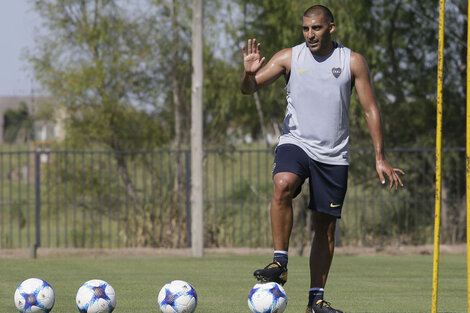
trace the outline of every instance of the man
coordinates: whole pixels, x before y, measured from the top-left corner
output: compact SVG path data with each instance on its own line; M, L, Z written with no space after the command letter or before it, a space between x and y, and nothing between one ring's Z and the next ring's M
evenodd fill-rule
M402 170L392 168L386 160L384 154L381 118L369 76L369 71L365 60L361 55L333 41L332 34L335 30L334 18L329 9L320 5L315 5L304 11L302 27L305 42L294 47L281 50L263 67L265 58L260 56L260 44L254 39L248 40L247 48L242 47L244 62L244 72L239 86L244 94L251 94L275 81L282 75L286 78L287 106L282 133L275 155L273 175L274 189L271 204L271 222L274 247L274 260L263 269L257 270L253 274L260 281L273 281L283 284L287 281L288 250L293 221L292 199L297 196L305 179L309 177L310 197L309 208L313 210L313 222L315 234L312 244L310 259L310 272L311 280L307 312L324 313L340 313L323 300L324 289L334 252L334 239L336 219L340 217L347 186L349 126L348 116L352 86L356 90L367 121L374 148L376 161L376 169L381 183L385 185L385 178L389 178L389 187L397 189L403 185L398 173L405 174Z

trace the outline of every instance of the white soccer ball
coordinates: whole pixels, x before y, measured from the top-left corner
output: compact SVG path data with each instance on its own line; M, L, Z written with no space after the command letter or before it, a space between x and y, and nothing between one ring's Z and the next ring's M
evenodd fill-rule
M55 299L55 294L53 288L45 281L41 279L37 278L30 278L20 283L15 292L14 297L15 305L19 312L50 312L54 305Z
M196 310L197 304L197 294L195 289L188 283L184 281L180 280L173 280L164 285L161 289L158 295L158 303L160 310L164 313L192 313Z
M250 292L248 296L248 305L250 309L253 313L282 313L285 309L287 305L287 296L282 286L274 282L269 282L265 283L258 283L254 285Z
M86 282L79 288L76 297L76 304L80 313L110 313L115 309L116 305L116 295L114 290L112 286L106 282L102 280L95 279Z

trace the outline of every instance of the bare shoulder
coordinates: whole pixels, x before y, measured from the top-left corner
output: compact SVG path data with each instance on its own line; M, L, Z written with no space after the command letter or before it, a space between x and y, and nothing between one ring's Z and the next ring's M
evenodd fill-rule
M272 83L276 80L282 75L288 75L290 72L292 49L289 48L278 51L269 61L256 75L256 82L260 88L264 87Z
M267 65L268 67L271 63L271 66L280 66L284 68L288 73L290 70L291 61L292 55L292 48L286 48L279 51L275 54L274 55L268 63Z
M273 57L273 58L276 57L283 59L289 59L289 62L292 56L292 48L286 48L277 52Z
M369 71L367 63L364 57L360 54L356 52L352 51L351 50L350 62L351 74L352 72L353 76L358 76L362 74L368 74Z

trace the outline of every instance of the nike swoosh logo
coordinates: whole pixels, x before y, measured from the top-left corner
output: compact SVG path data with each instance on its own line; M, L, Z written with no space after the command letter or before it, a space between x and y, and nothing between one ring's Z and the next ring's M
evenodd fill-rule
M336 204L330 203L330 207L333 208L341 206L341 204Z
M305 72L311 70L309 69L303 69L305 70L299 69L298 72L301 73Z

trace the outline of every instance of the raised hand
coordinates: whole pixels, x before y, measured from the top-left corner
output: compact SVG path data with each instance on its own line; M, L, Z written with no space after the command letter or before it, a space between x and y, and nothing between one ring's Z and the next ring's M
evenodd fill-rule
M261 68L265 60L265 56L261 58L260 51L260 43L256 44L256 39L248 39L247 50L245 50L245 46L242 46L242 51L244 59L244 69L247 75L255 75L257 71Z

